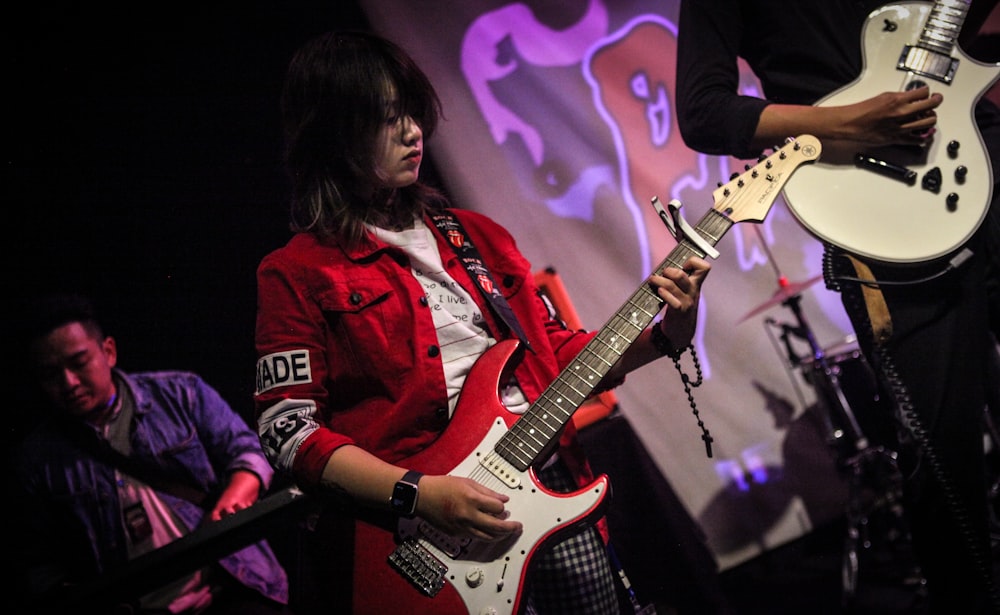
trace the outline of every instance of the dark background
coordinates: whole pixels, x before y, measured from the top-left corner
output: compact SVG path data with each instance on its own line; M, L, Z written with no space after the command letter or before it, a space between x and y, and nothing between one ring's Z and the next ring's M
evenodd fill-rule
M22 8L20 19L8 21L6 99L8 130L4 213L14 218L7 226L7 296L15 300L57 287L92 295L119 344L120 366L128 372L150 369L189 369L200 373L247 419L253 411L255 268L263 255L288 241L287 186L282 168L278 102L285 68L295 49L311 36L334 28L367 28L367 21L355 2L342 0L293 2L142 4L114 8L66 2Z
M251 419L255 353L253 343L257 264L264 255L287 241L287 186L281 166L278 102L285 67L295 49L311 36L330 29L369 27L355 0L292 0L280 2L138 4L116 8L65 2L24 4L7 19L4 40L5 175L2 219L6 222L3 286L7 304L51 289L78 290L94 297L120 347L120 367L126 370L189 369L202 374L246 419ZM626 566L644 597L672 596L675 605L698 604L688 612L711 612L721 597L702 536L656 469L621 418L584 434L598 469L612 473L618 505L611 517ZM776 549L756 568L729 573L725 593L756 603L803 604L801 610L750 609L744 612L836 612L842 528L795 546L791 564ZM23 432L35 413L17 352L7 352L14 398L8 410L8 441ZM427 160L424 173L434 177L432 161ZM882 606L880 613L902 612Z

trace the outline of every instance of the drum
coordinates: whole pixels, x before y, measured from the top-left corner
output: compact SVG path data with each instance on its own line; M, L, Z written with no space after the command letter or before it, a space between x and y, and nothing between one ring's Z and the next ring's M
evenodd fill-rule
M891 407L880 397L875 374L854 339L850 337L838 343L825 348L819 358L811 357L802 363L802 373L805 380L816 392L817 400L826 410L831 425L835 432L831 438L840 441L849 448L861 438L880 443L886 443L893 432Z

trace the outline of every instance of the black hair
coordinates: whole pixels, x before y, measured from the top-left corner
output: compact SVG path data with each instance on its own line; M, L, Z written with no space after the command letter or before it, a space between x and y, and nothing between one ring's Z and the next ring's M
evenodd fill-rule
M88 297L80 294L68 293L52 293L32 296L24 300L21 307L18 330L24 346L62 326L77 322L81 323L95 339L104 339L104 328L99 319L95 305Z
M437 191L419 181L391 194L392 212L383 211L390 198L376 174L376 137L389 116L409 116L421 127L425 142L434 132L442 113L440 99L426 75L403 49L391 41L367 31L327 32L310 40L297 51L289 66L281 98L282 123L285 142L285 163L292 185L291 225L293 231L312 231L323 237L336 236L348 242L358 241L363 235L364 225L374 213L411 215L444 200Z

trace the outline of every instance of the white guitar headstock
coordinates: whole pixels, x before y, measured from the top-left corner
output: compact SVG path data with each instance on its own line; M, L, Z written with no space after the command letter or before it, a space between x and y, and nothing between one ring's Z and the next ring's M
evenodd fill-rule
M793 172L804 163L816 161L819 157L822 149L819 139L811 135L802 135L793 139L756 164L713 191L714 209L734 222L762 222L766 217L774 201Z

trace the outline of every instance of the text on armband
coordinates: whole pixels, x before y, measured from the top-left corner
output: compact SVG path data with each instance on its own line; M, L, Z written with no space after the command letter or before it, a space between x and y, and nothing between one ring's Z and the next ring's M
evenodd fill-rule
M308 350L292 350L264 356L258 359L256 369L256 395L260 394L276 387L308 383L312 382L309 355Z

